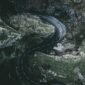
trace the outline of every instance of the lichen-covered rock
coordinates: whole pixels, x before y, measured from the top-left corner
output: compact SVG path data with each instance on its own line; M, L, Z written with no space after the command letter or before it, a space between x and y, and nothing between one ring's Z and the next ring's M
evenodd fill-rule
M28 14L23 14L19 15L11 16L5 20L8 24L9 25L10 25L16 30L20 33L23 35L21 36L28 36L29 37L30 35L30 41L34 39L31 38L35 38L37 40L35 41L41 42L44 40L41 38L45 38L44 39L48 37L48 36L53 34L54 32L54 26L51 25L51 24L43 22L38 16L29 14L27 13Z
M13 52L12 53L8 53L8 52L10 52L10 50L7 52L7 50L5 49L10 48L16 45L15 45L17 41L19 41L22 37L21 34L12 31L2 27L0 27L0 64L2 64L4 61L13 58L12 55L9 54L12 54ZM8 54L8 56L6 54ZM7 53L5 54L5 53ZM12 49L11 49L12 50ZM5 51L4 50L5 50ZM10 56L9 55L10 55Z
M11 32L11 31L4 28L0 27L0 48L3 48L12 46L15 42L21 38L21 35L20 34Z
M3 70L0 73L0 83L3 75L3 80L6 76L5 77L4 73L7 73L7 78L11 81L12 78L15 83L14 76L11 75L11 73L16 76L16 70L17 66L16 65L14 69L15 62L14 64L13 61L17 60L19 56L22 56L22 54L25 54L25 51L28 52L30 46L38 44L42 42L43 42L43 40L54 33L54 26L45 21L45 22L40 19L37 15L38 14L52 15L64 22L64 23L67 27L67 31L68 31L67 35L64 40L59 44L61 45L60 47L56 46L55 47L56 53L49 55L40 52L36 52L35 55L32 56L28 54L27 56L26 54L26 60L24 60L24 64L23 65L23 60L21 60L21 66L19 63L21 69L19 71L24 75L23 80L25 76L29 78L30 78L30 81L41 82L47 83L49 85L56 85L53 83L51 84L52 80L63 82L63 84L70 85L85 85L85 39L84 41L85 35L84 25L85 23L85 0L10 0L6 0L6 4L5 2L4 4L5 0L1 0L0 3L0 15L3 20L1 21L0 22L0 28L1 26L0 33L0 47L1 45L0 52L0 65L2 65L3 68L2 68L0 67L0 71ZM21 82L20 85L29 85L29 81L27 81L25 80L24 82L18 79ZM35 12L36 15L32 15L26 12ZM60 56L53 56L57 54L57 51L59 51ZM25 74L25 72L29 74L26 75ZM6 62L5 66L4 63L4 62ZM4 68L5 68L4 72L3 69ZM28 66L29 64L29 67L25 67ZM6 14L7 16L7 17L5 16ZM55 51L53 50L52 50L53 52ZM60 53L64 52L63 53L63 54ZM3 2L3 6L2 4ZM2 5L2 9L1 7ZM5 32L5 36L4 34ZM29 69L29 73L28 72Z
M13 56L13 58L16 57L25 51L26 49L27 48L31 46L36 45L42 42L43 42L44 39L54 34L54 29L55 27L47 22L46 21L42 21L38 16L34 15L27 14L23 14L21 15L9 16L11 17L7 18L7 20L9 24L5 24L7 23L5 21L4 23L2 19L3 25L1 23L0 32L0 45L1 53L2 51L4 55L2 55L2 52L0 56L2 57L1 59L2 63L5 59L11 59ZM11 48L13 48L11 53L9 49L8 53L9 52L8 54L5 50L4 52L4 49L9 48L13 47ZM4 56L5 54L5 58Z

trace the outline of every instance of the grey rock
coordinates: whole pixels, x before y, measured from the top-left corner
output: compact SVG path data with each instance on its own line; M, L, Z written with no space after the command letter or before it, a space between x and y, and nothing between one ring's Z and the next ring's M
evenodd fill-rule
M29 38L33 40L34 36L36 39L40 39L35 41L39 41L42 42L43 40L41 39L45 38L49 37L48 36L53 34L54 32L54 26L52 26L52 25L48 23L44 23L39 17L35 15L30 15L28 12L27 14L23 14L19 15L11 16L5 20L8 24L9 25L10 25L16 30L20 33L23 35L21 36L25 36L25 35L29 37L29 36L32 38Z
M3 48L11 46L18 40L21 38L21 35L16 33L11 32L11 31L4 28L0 27L0 48Z

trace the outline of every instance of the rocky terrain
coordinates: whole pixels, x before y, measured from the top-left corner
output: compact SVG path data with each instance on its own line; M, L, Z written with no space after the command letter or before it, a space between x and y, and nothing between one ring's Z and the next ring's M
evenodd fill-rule
M85 67L84 69L85 63L85 1L83 0L10 0L1 0L0 3L0 85L7 85L5 84L14 85L39 85L43 84L44 85L85 85ZM59 30L58 30L56 34L55 29L57 25L57 29L59 29L58 27L64 28L64 24L66 29L66 33L64 36L65 30ZM52 21L47 17L43 20L40 16L53 16L51 17ZM56 19L60 20L57 23ZM56 25L52 22L55 21ZM63 24L61 27L61 23ZM57 34L56 35L56 36L53 35ZM52 18L55 17L54 19Z

